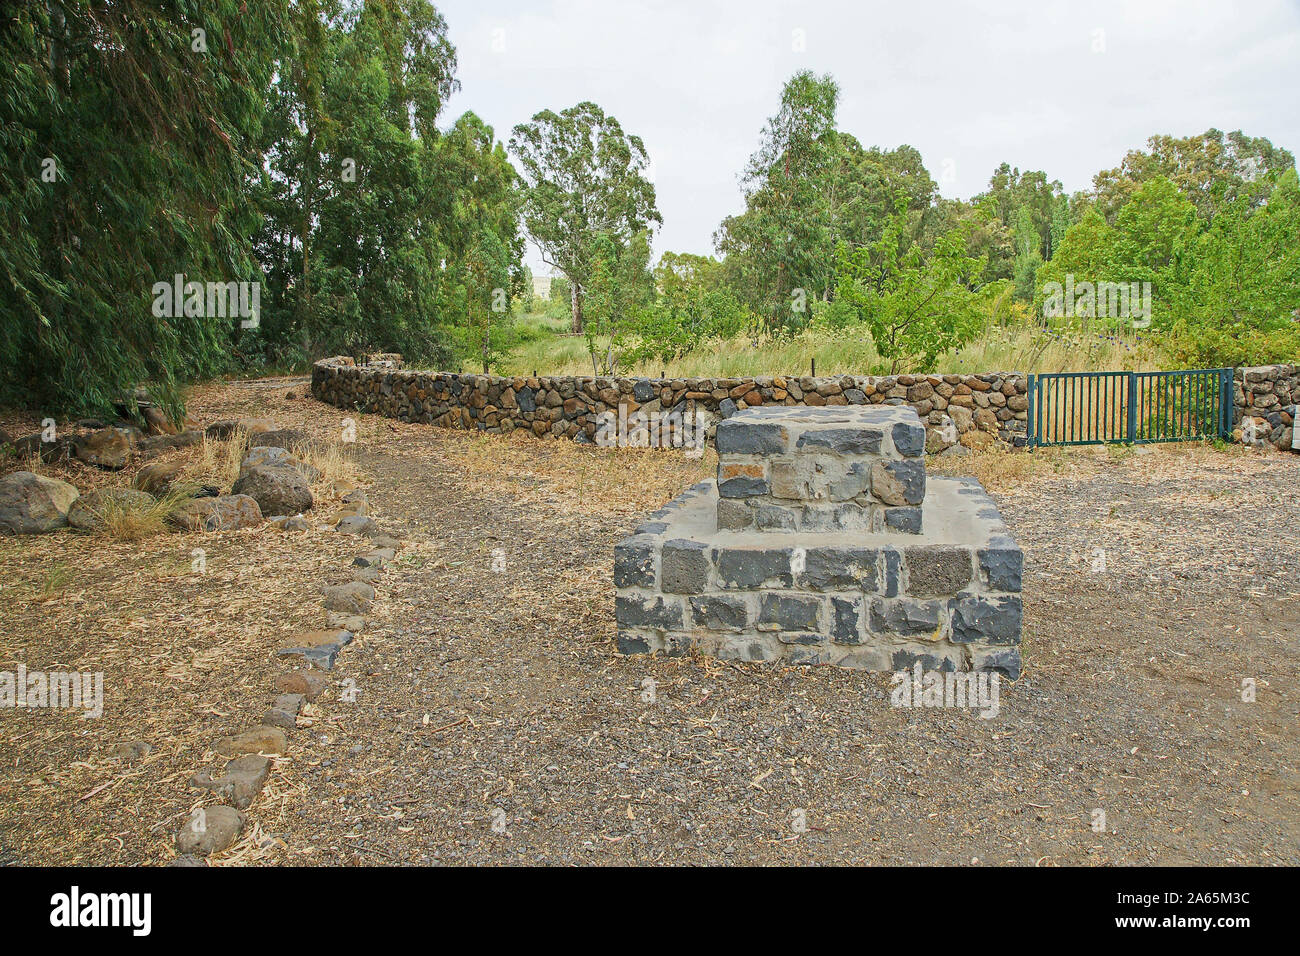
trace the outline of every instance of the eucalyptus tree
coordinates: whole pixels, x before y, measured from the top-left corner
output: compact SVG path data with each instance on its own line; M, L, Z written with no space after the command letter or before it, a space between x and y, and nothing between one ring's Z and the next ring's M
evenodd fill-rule
M178 407L182 380L227 369L239 323L182 313L156 316L150 306L153 284L181 273L201 282L254 281L260 276L249 245L258 214L247 196L247 180L258 168L263 99L287 31L285 0L248 4L235 0L163 5L145 0L66 0L7 6L0 34L0 146L9 165L0 182L0 341L0 399L46 410L110 410L114 401L143 379L168 403Z
M617 119L592 102L582 102L558 113L545 109L514 129L509 145L518 160L523 181L523 222L547 262L569 279L572 332L583 331L583 301L596 264L596 250L606 242L625 247L635 235L663 221L656 207L655 188L646 175L649 159L642 138L625 132Z

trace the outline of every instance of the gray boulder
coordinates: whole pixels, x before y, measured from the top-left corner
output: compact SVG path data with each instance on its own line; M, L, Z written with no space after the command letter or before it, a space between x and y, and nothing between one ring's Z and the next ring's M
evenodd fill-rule
M296 515L311 509L314 502L307 475L303 470L303 464L279 447L260 447L252 450L243 461L239 478L232 489L233 493L249 495L257 502L263 514L278 515Z
M249 496L236 494L227 496L197 498L185 503L172 514L171 520L185 529L210 531L233 530L258 526L263 523L263 515L255 499Z
M77 437L75 441L75 454L78 459L88 464L111 470L118 470L124 467L129 459L132 449L132 435L128 430L119 428L105 428Z
M44 477L24 470L0 478L0 532L11 534L32 534L49 532L67 526L69 509L80 494L74 486L61 480Z

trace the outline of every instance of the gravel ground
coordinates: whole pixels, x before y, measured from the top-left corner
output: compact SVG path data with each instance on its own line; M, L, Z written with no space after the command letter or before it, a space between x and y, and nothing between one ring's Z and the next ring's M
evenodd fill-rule
M1260 864L1300 862L1296 724L1300 599L1295 586L1296 458L1157 448L1119 459L1085 452L1059 475L1037 475L997 496L1008 522L1026 549L1025 677L1002 691L1000 716L985 720L966 711L890 708L888 674L613 655L611 547L636 521L539 499L523 508L449 461L426 460L413 469L399 442L361 455L380 500L428 560L396 566L382 621L346 665L360 692L354 704L333 704L327 740L316 735L296 765L305 794L285 841L316 862L777 863ZM423 448L446 439L422 429L404 439ZM1241 681L1257 681L1257 701L1242 703ZM504 556L504 572L492 573L493 548Z
M320 864L455 863L1300 864L1298 701L1300 614L1295 536L1300 458L1185 447L1116 455L1086 451L987 467L981 456L944 465L984 477L1026 553L1024 677L1001 688L999 715L987 720L965 710L891 708L889 675L691 659L622 658L613 652L612 547L645 513L700 477L710 464L537 441L484 438L359 416L357 452L377 519L409 542L385 576L371 622L331 675L336 690L301 720L292 749L249 814L257 826L224 862ZM11 811L0 815L0 861L162 863L172 856L165 822L197 801L183 780L205 755L193 740L178 750L157 737L159 724L227 733L264 704L251 677L223 701L215 686L179 702L168 693L166 654L142 628L140 659L157 661L133 677L167 773L158 781L96 761L110 742L146 733L122 721L59 753L0 761L0 788ZM206 390L192 404L201 419L266 413L282 424L329 433L345 413L308 401L284 402L282 382ZM36 633L38 609L10 619L9 641L33 660L59 660L60 634ZM41 761L78 769L64 800L26 801L24 776L52 777ZM210 629L215 654L223 627L241 626L240 668L255 667L247 622L277 613L267 605ZM246 540L240 581L266 562L257 538ZM314 575L303 577L294 621L314 602ZM62 625L81 642L102 625ZM1242 702L1242 679L1256 681L1257 700ZM268 659L282 628L264 628Z

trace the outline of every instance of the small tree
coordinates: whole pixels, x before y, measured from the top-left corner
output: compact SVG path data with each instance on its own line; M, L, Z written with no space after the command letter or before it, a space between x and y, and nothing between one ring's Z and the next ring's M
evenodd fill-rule
M878 241L851 250L844 242L838 246L839 277L838 294L869 327L879 354L888 361L891 375L905 368L916 371L929 371L938 355L971 339L980 327L979 299L970 286L984 267L985 259L967 255L967 242L978 221L969 218L936 239L928 258L920 244L907 239L907 217L900 205Z
M648 234L640 231L624 246L620 246L608 235L598 236L593 245L591 277L589 281L586 324L583 329L595 375L614 375L622 355L621 350L636 324L640 313L653 296L652 279L648 270L649 248Z
M483 228L478 231L466 257L465 269L466 315L466 351L474 350L482 361L484 374L488 374L492 364L499 361L510 346L511 319L510 280L511 256L508 248L492 229Z

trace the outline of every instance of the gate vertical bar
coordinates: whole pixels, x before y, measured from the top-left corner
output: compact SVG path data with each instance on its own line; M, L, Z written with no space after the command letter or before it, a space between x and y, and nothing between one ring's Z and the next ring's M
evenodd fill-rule
M1137 407L1137 377L1135 372L1128 372L1128 395L1127 404L1128 408L1127 425L1127 439L1130 444L1136 441Z
M1037 431L1035 419L1037 414L1036 377L1033 373L1028 373L1027 380L1028 413L1026 423L1026 444L1029 451L1034 449Z

